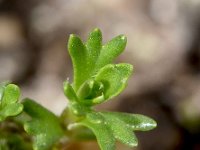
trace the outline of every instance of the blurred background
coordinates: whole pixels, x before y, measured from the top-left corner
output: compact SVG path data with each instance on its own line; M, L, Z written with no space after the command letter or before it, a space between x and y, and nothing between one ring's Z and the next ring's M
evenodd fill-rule
M60 114L63 109L68 103L62 92L62 82L68 78L72 79L72 66L70 58L67 51L67 41L70 33L78 34L82 39L86 40L88 34L93 28L98 27L102 30L104 43L110 40L111 38L120 34L125 34L128 39L126 50L115 62L127 62L134 65L134 75L132 76L126 89L121 95L114 100L100 106L102 109L144 114L153 118L158 122L158 127L150 132L138 133L139 145L135 150L200 150L200 0L108 0L38 0L0 0L0 81L6 80L10 80L17 84L21 87L23 93L22 97L29 97L39 102L57 114ZM87 144L81 144L78 149L99 149ZM131 150L125 146L118 145L118 150Z

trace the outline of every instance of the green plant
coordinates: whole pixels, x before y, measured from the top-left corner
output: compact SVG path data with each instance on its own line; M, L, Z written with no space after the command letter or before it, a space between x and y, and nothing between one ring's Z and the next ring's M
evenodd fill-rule
M143 115L114 112L98 111L95 110L94 106L107 101L118 95L123 91L127 84L127 80L131 76L133 69L132 65L125 63L113 64L113 60L124 50L126 43L126 37L122 35L116 37L104 45L102 45L102 37L100 29L94 29L90 34L85 45L77 35L70 35L68 46L69 53L72 59L74 75L72 84L68 80L64 82L64 93L69 100L69 104L60 117L55 115L48 110L32 100L26 98L20 102L17 102L20 94L19 88L15 84L3 83L0 86L0 150L15 149L19 149L15 145L16 141L20 141L22 146L21 149L31 149L32 145L34 150L38 150L59 149L59 144L62 139L71 139L75 140L96 138L99 145L102 150L114 150L116 140L117 140L131 147L137 146L138 142L136 137L133 131L145 131L150 130L156 127L156 122L152 119ZM14 123L17 130L14 137L9 128L5 128L4 124Z

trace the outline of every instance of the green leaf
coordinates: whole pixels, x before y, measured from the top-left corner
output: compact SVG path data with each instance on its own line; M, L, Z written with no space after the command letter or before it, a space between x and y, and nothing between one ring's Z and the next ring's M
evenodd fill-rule
M83 120L79 123L87 127L92 130L95 135L97 139L97 141L101 149L102 150L115 150L115 140L114 135L113 135L111 130L110 129L107 125L105 125L104 119L100 114L96 113L92 112L94 113L88 113L86 119Z
M123 143L130 146L130 147L134 147L138 145L138 142L136 137L134 133L133 133L131 128L127 126L127 125L124 121L120 120L117 116L113 115L111 115L108 113L101 113L104 117L107 123L110 127L113 133L114 137Z
M77 96L74 90L71 85L70 85L68 81L66 81L63 83L64 93L68 99L72 102L77 102L78 100Z
M122 92L126 86L127 85L127 81L131 74L133 69L132 65L123 63L119 64L115 64L117 65L111 64L107 65L101 69L100 70L97 74L95 78L96 81L103 83L104 87L104 91L105 99L110 99L116 96Z
M0 102L0 121L2 121L6 119L7 117L11 116L15 116L22 112L23 108L23 105L19 103L17 103L18 100L20 96L20 91L19 87L13 84L1 84L0 87L0 99L1 97Z
M105 116L115 117L121 120L122 121L124 121L127 125L129 127L134 131L146 131L154 129L157 125L157 124L154 120L149 117L143 115L137 114L122 113L116 112L103 112L101 113Z
M20 92L19 87L13 84L10 84L6 86L4 92L2 101L1 105L2 107L6 106L10 104L16 103L18 101L20 94Z
M96 61L98 58L101 51L102 45L102 35L101 31L97 28L93 30L89 35L88 39L86 43L86 48L87 48L90 59L90 62L89 62L91 66L94 66ZM91 68L89 69L93 69L95 68Z
M82 84L87 80L92 78L97 73L100 68L110 63L124 50L126 43L126 37L123 35L118 36L113 39L103 46L102 45L102 36L101 31L97 28L90 33L87 41L85 45L83 43L79 37L75 35L71 35L69 39L68 45L68 49L72 60L74 71L74 79L73 86L75 91L77 91Z
M120 35L114 38L102 47L101 51L100 56L99 56L96 64L97 68L98 69L110 63L112 63L113 60L122 53L125 48L127 42L127 38L124 35Z
M10 104L4 107L0 112L1 115L2 113L5 118L9 116L14 116L21 112L23 109L23 105L19 103L12 103L14 104Z
M79 87L88 77L89 72L87 70L87 52L85 46L82 42L80 38L78 36L71 34L69 40L68 45L68 49L73 63L74 75L74 81L73 85L76 92L77 91Z
M24 112L28 114L32 119L29 121L24 122L24 128L27 133L34 136L34 144L33 146L34 150L47 150L57 141L62 137L64 133L63 132L62 128L61 128L59 120L54 114L35 102L29 99L25 99L23 102L24 106Z

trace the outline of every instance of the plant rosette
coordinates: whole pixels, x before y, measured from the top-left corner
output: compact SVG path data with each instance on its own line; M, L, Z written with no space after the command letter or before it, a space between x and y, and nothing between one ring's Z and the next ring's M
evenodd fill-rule
M13 149L13 146L20 141L21 147L14 146L14 150L21 149L25 150L32 145L34 150L50 150L48 149L58 150L63 141L68 142L75 140L80 140L97 139L97 141L101 150L115 150L117 140L131 147L134 147L138 145L138 141L134 133L136 131L146 131L154 129L157 125L154 120L144 115L115 112L96 111L94 106L95 106L108 101L117 96L125 89L128 80L132 74L133 70L133 65L126 63L113 64L115 58L121 54L125 48L127 41L126 37L124 35L120 35L114 38L105 44L102 44L102 34L100 30L96 28L90 34L85 44L77 35L70 35L68 45L68 50L72 60L73 68L73 82L65 81L63 85L64 89L64 93L69 101L68 105L60 116L57 116L36 102L28 98L19 101L20 94L20 90L17 85L4 82L0 84L0 149ZM4 132L1 125L5 121L10 119L21 129L22 127L24 131L16 134L15 136L11 136L13 130ZM30 140L26 141L24 137L24 132L27 134ZM2 138L4 142L2 143Z

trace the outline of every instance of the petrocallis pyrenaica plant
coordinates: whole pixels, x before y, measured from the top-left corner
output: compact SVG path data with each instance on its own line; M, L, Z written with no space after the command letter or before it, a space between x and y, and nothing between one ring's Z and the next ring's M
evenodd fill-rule
M48 150L51 149L56 150L61 149L59 145L63 139L67 139L66 142L70 142L70 139L77 140L83 140L96 139L101 150L116 150L116 140L131 147L134 147L138 145L138 141L133 131L149 131L157 126L156 122L152 119L144 115L119 112L97 111L94 106L107 102L120 94L125 89L127 82L133 71L133 65L126 63L114 63L115 58L121 54L125 48L128 39L123 35L120 35L114 38L105 44L102 43L102 32L97 28L90 32L87 42L83 42L77 35L70 35L68 43L68 49L73 65L73 81L66 80L63 85L64 87L64 93L69 101L67 106L61 115L57 116L33 100L27 98L20 101L20 91L19 87L8 82L3 82L0 86L0 149L4 150L13 149L19 149L19 145L15 145L16 141L21 143L20 149ZM12 123L20 130L13 135L5 126L6 123Z

